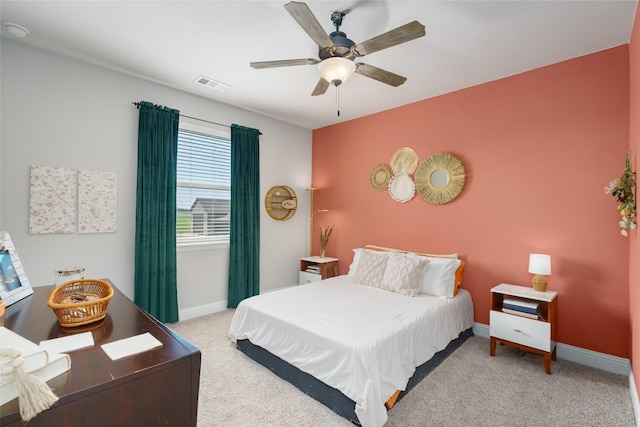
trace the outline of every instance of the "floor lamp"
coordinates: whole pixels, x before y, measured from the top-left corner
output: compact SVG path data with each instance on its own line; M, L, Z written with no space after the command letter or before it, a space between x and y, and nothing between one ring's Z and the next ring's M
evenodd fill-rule
M311 196L310 203L310 231L309 256L312 256L313 241L314 219L315 214L319 212L327 212L327 209L314 210L314 192L320 188L309 187L311 188L306 188L307 191L310 191Z

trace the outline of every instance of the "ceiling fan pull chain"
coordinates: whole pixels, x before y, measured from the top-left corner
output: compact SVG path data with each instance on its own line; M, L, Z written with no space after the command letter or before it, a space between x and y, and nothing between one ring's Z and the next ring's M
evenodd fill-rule
M336 95L337 113L338 118L340 115L340 86L336 86Z

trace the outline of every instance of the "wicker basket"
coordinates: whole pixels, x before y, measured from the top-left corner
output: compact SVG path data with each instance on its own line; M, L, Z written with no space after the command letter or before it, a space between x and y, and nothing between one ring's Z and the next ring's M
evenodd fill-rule
M64 327L74 327L84 325L101 320L106 316L107 307L114 293L113 289L108 282L97 279L80 279L65 283L55 288L50 295L47 302L48 306L53 309L58 319L60 325Z

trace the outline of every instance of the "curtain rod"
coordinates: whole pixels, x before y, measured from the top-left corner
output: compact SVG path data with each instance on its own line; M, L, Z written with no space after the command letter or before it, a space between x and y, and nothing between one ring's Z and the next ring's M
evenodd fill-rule
M188 118L208 123L230 128L232 126L228 125L219 123L204 119L202 119L190 116L183 114L180 113L179 116ZM134 104L138 110L140 106L140 102L132 102L133 106ZM259 132L260 135L262 135L262 132Z

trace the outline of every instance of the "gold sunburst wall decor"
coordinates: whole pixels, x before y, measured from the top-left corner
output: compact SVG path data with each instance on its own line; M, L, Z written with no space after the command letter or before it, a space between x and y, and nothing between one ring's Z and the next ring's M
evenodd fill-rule
M421 163L418 167L415 174L415 183L418 194L426 201L433 204L445 204L450 202L456 198L461 192L465 184L466 178L466 174L465 169L461 161L456 157L449 153L437 153L430 156Z

